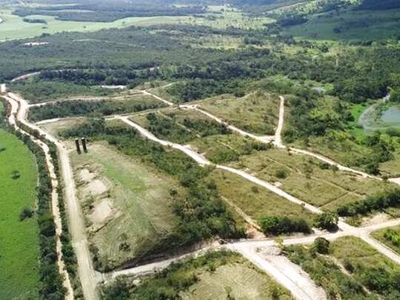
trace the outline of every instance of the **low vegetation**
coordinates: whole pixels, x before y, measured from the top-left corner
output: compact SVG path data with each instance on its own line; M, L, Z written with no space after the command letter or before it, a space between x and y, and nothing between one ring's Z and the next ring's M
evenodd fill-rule
M29 116L30 120L35 122L48 119L69 117L76 116L108 116L114 114L122 114L141 111L149 109L159 108L164 106L162 103L150 97L129 97L124 100L105 100L95 101L75 100L53 103L43 106L31 107Z
M173 203L173 210L179 219L177 229L152 252L160 252L166 249L176 249L191 245L197 242L217 236L224 238L244 237L243 229L238 227L232 215L223 202L214 184L206 179L211 170L202 168L184 154L168 149L148 140L143 139L136 131L122 127L108 127L103 119L94 119L65 131L61 134L65 137L78 136L86 136L91 139L108 141L110 145L114 146L123 153L138 158L162 172L179 180L181 187L185 189L185 197ZM176 195L177 191L172 190L170 195Z
M157 300L166 299L204 299L209 296L213 299L252 299L256 300L260 299L292 299L289 292L270 279L267 275L261 272L239 255L225 251L211 252L197 258L193 258L186 262L180 262L168 268L156 275L143 280L140 285L133 285L130 280L120 280L115 285L106 286L103 290L104 299L120 300L129 299Z

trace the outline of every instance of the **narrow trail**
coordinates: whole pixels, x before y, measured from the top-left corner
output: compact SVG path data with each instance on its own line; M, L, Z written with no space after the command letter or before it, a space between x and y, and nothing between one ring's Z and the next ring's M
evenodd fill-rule
M274 145L278 148L283 148L282 139L282 132L284 124L285 103L285 98L282 96L280 96L280 104L279 117L278 126L276 130L275 137Z
M11 98L4 95L4 97L8 102L11 106L11 110L10 115L8 119L9 124L16 130L30 137L30 139L42 149L45 155L46 164L48 168L48 171L50 176L52 188L51 197L51 204L52 212L54 219L56 235L56 241L57 263L59 271L62 277L63 285L66 290L65 300L74 300L74 293L68 272L66 270L66 266L63 258L62 249L62 243L60 238L62 233L62 225L61 216L59 208L59 201L58 188L59 184L52 159L50 155L50 150L47 144L44 143L20 128L18 126L16 120L16 115L19 107L18 102Z
M97 276L94 270L86 236L86 229L83 216L80 205L76 197L76 191L72 168L70 162L67 150L58 140L34 124L27 121L27 113L29 106L25 99L13 93L9 93L5 98L10 102L14 101L20 104L16 116L19 121L26 126L34 130L36 130L45 138L56 145L59 153L60 164L64 184L65 196L73 247L74 247L78 263L78 273L80 278L85 299L90 300L94 300L98 299L97 290Z

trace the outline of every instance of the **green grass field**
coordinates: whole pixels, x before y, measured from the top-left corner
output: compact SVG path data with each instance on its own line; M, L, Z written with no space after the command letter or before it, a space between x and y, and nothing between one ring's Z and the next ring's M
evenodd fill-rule
M313 219L314 215L299 205L292 203L285 199L280 197L264 188L257 186L235 174L220 170L216 170L209 175L209 179L213 180L217 186L220 195L237 206L246 214L256 221L265 216L283 216L299 218L303 218L311 223Z
M339 13L331 12L312 16L309 22L302 25L290 27L286 30L286 33L300 38L326 40L379 40L388 38L394 36L399 32L400 26L400 9L391 9L393 10L372 11L355 11L351 10L341 11Z
M162 24L181 24L207 26L222 29L233 27L245 29L262 29L267 24L273 23L275 20L265 17L258 17L258 18L246 16L238 10L220 12L220 8L211 9L209 12L200 17L188 16L165 16L143 17L131 17L122 19L112 22L88 22L66 21L58 20L52 16L35 15L27 16L32 19L40 19L45 20L48 24L32 23L23 22L23 18L13 14L10 8L4 9L0 10L0 16L4 23L0 23L0 41L37 37L43 34L53 34L65 31L86 32L91 32L109 28L121 28L131 26L148 26ZM215 46L215 41L210 43ZM236 41L233 46L235 47Z
M37 24L27 23L23 21L23 18L12 14L12 10L2 9L0 12L0 17L4 20L0 25L0 41L27 38L38 37L44 33L53 34L65 31L90 32L108 28L121 28L129 26L147 26L161 24L175 23L189 21L188 17L171 17L167 16L151 17L133 17L122 19L112 22L86 22L64 21L56 20L55 17L36 15L29 16L29 18L34 18L46 20L47 24Z
M171 188L177 188L177 182L170 178L160 174L150 167L145 166L141 162L125 156L109 146L102 143L98 143L89 145L89 153L80 155L75 152L71 155L75 170L76 179L79 184L79 194L87 217L90 234L90 241L99 249L99 257L103 267L114 268L119 266L127 261L138 257L150 249L154 247L174 229L177 219L172 210L171 203L173 198L168 194Z
M392 184L376 180L361 178L349 173L321 168L320 161L306 156L296 155L289 155L286 151L275 149L271 149L266 151L253 153L253 154L241 157L239 161L231 164L234 167L248 170L256 176L269 182L279 182L282 189L296 197L311 204L321 207L326 210L333 210L345 204L361 200L365 195L372 194L387 188Z
M35 190L37 181L36 168L34 157L23 143L14 136L0 129L0 149L6 148L0 152L0 207L2 208L0 216L0 299L37 299L39 282L38 262L39 250L38 230L35 218L19 221L19 215L24 208L34 209L36 194ZM13 179L12 176L13 171L18 171L21 176L17 179Z

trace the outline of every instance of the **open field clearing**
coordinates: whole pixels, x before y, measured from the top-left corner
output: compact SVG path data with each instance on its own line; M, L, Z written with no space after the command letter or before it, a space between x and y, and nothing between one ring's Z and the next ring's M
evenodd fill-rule
M244 137L238 134L227 134L225 135L216 135L205 137L192 141L190 144L197 152L201 153L208 159L214 163L218 164L225 163L233 161L238 161L241 155L248 155L257 151L264 151L269 148L269 146L255 141L253 139Z
M204 100L199 103L199 107L237 127L248 132L261 135L270 135L274 134L274 128L277 126L279 113L279 98L277 95L261 93L254 93L241 98L236 98L229 96L222 96Z
M399 292L397 277L400 271L400 267L386 257L379 253L365 242L358 238L354 237L342 237L329 244L331 245L320 254L321 248L316 248L316 245L310 246L289 246L284 248L290 260L300 265L311 277L315 282L323 287L327 292L329 299L337 299L339 295L343 299L375 299L375 297L382 297L385 299L397 299Z
M299 205L290 202L261 187L259 187L234 174L220 170L215 170L209 175L209 179L215 182L216 185L221 196L234 204L255 221L257 221L263 217L268 216L284 216L298 218L303 218L311 223L314 215Z
M161 24L171 24L183 22L190 22L188 17L161 16L149 17L133 17L122 19L112 22L87 22L65 21L58 20L54 17L49 16L33 15L29 16L29 18L41 19L46 21L48 24L35 24L24 22L22 18L12 14L12 10L4 9L0 11L0 17L5 21L0 24L0 41L26 38L37 37L43 34L53 34L67 31L90 32L108 28L121 28L135 25L136 26L147 26Z
M122 98L106 100L95 100L91 101L85 100L72 100L53 103L43 106L37 106L30 108L29 119L35 122L43 120L79 116L107 116L115 114L123 114L152 109L164 107L166 105L151 96L143 95L133 95Z
M86 22L58 20L56 17L43 15L30 15L27 19L39 19L43 23L36 23L24 22L22 17L12 14L12 9L4 9L0 10L0 17L4 20L0 25L0 41L37 37L43 34L53 34L61 32L91 32L109 28L121 28L131 26L149 26L163 24L174 24L200 26L208 26L220 29L225 29L231 27L243 29L261 29L268 25L276 21L266 17L250 17L237 10L223 11L223 8L216 9L211 9L209 13L193 16L156 16L130 17L117 20L113 22Z
M208 272L200 271L198 282L191 286L188 291L181 294L182 299L186 300L205 299L225 300L229 296L234 299L253 300L257 300L272 299L276 294L280 294L279 299L292 299L288 293L282 293L283 291L268 275L264 274L251 264L243 259L238 259L238 261L218 267L214 272Z
M69 118L69 119L54 121L56 122L45 123L40 125L40 128L52 135L59 138L59 133L70 128L75 125L79 125L85 122L85 118Z
M74 167L76 179L79 185L79 193L87 218L87 224L90 234L90 240L93 245L92 249L97 249L97 269L112 269L132 260L137 259L161 243L175 227L177 221L171 206L172 198L169 193L170 189L176 187L177 182L166 176L160 174L153 169L144 165L138 161L128 157L101 143L97 143L89 145L89 153L80 155L73 152L71 156Z
M222 250L217 252L210 252L196 258L192 258L186 261L175 263L160 273L142 280L140 285L134 285L129 277L103 289L104 299L109 300L113 299L113 292L115 289L124 291L132 299L145 299L150 295L154 295L171 299L183 299L187 300L196 299L241 299L245 300L264 299L292 299L290 292L285 289L272 280L269 276L258 269L240 255L229 251Z
M35 209L36 190L37 178L35 160L33 156L18 138L0 129L0 206L2 209L0 216L0 229L0 299L38 299L39 277L38 263L39 253L39 245L37 224L35 218L28 218L22 221L20 219L20 214L24 208L31 210Z
M349 173L341 171L336 171L317 160L306 156L291 154L284 150L271 149L263 152L257 152L251 155L246 156L242 156L238 162L232 163L232 166L254 172L256 176L269 182L276 182L285 191L309 203L320 207L327 210L334 210L342 205L360 200L366 195L373 194L396 185L372 179L368 179Z
M212 120L197 111L167 108L150 114L139 114L131 116L130 119L150 131L156 136L161 139L164 139L173 142L184 144L199 138L221 134L221 135L230 133L230 131L227 127Z
M326 13L313 16L310 21L302 25L290 27L285 33L298 37L309 39L332 40L379 40L388 38L398 33L400 26L399 18L400 16L400 10L397 9L370 12L370 11L349 10L338 13Z

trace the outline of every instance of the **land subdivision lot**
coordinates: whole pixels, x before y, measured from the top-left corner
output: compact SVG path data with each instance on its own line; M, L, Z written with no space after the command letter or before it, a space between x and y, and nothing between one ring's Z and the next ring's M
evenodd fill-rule
M258 152L246 156L242 156L238 162L230 163L233 167L244 169L258 177L272 183L276 183L280 188L304 201L319 207L325 210L334 210L345 204L361 200L367 195L376 193L394 185L390 183L386 183L378 180L365 178L351 173L335 170L330 167L311 157L293 154L289 154L287 150L275 149L271 149L266 151Z
M299 205L292 203L285 199L261 187L257 186L235 174L230 173L222 170L216 170L208 176L215 183L221 196L241 209L246 214L252 218L255 222L266 216L285 216L293 218L302 218L307 220L311 225L314 215Z
M331 242L330 249L328 255L324 255L315 253L312 246L292 246L286 247L285 251L290 259L301 266L311 277L315 282L323 287L327 292L329 299L336 299L339 297L342 299L375 299L374 297L389 299L396 299L398 292L398 283L395 278L400 269L395 263L378 252L373 248L359 238L353 237L344 237Z
M373 233L373 237L377 239L384 244L392 249L396 252L400 254L400 227L395 227L393 228L388 228L377 231Z
M277 95L258 92L247 95L242 98L236 98L228 95L216 97L204 100L199 103L199 108L203 109L208 112L247 132L264 136L267 135L273 135L278 122L279 110L279 98Z
M39 243L37 223L35 217L20 221L20 214L24 208L34 209L35 207L37 176L37 170L34 157L18 138L0 129L0 205L1 209L0 220L0 299L38 299L39 277L38 263L39 251Z
M263 299L280 299L284 300L293 299L289 292L238 254L226 251L220 251L216 252L210 252L196 258L192 258L187 261L177 263L164 270L162 273L146 278L141 281L141 286L133 285L131 278L122 279L119 284L125 289L132 299L144 299L148 297L147 295L161 295L173 299L182 299L186 300L199 299L215 299L219 300L232 299L254 300ZM114 289L119 287L113 286L109 292L107 288L104 289L106 296ZM106 299L111 299L111 297L106 297Z
M138 160L125 156L104 143L97 142L89 146L89 153L79 155L73 151L71 156L74 167L76 180L78 184L79 196L86 215L89 237L93 249L97 249L98 269L111 269L120 266L128 261L139 258L158 245L173 231L177 221L171 205L172 199L169 193L172 188L179 189L175 180L160 174L153 169L144 165Z

